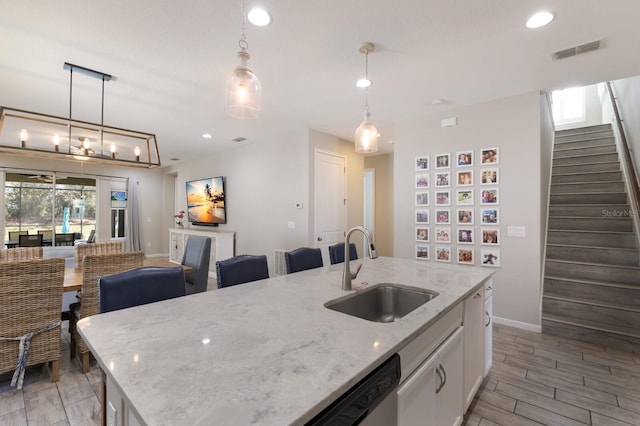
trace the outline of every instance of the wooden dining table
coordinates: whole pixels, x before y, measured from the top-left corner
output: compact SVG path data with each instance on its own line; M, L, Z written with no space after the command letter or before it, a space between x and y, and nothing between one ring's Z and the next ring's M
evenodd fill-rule
M64 279L63 292L67 292L78 291L82 289L83 276L81 268L69 267L71 268L65 268ZM143 266L148 266L171 267L182 266L185 273L192 272L193 268L186 265L182 265L172 262L165 258L147 258L149 259L144 259Z

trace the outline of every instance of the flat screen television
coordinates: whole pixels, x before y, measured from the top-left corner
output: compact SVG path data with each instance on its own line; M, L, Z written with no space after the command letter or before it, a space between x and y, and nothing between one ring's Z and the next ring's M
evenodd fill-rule
M215 177L190 181L186 181L187 211L188 221L194 225L217 226L220 224L226 224L225 182L223 176Z

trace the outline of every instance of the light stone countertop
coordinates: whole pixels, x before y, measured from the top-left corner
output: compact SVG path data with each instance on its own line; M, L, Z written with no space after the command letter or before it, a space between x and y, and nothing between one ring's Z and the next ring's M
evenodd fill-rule
M381 257L375 260L365 259L352 261L351 270L363 261L364 265L354 284L354 289L363 288L362 282L373 284L388 282L430 289L441 294L395 323L375 323L324 308L324 303L349 293L341 291L342 264L335 265L90 317L79 321L78 328L111 383L115 384L137 415L148 425L237 425L250 424L271 425L304 424L386 359L408 343L454 305L468 295L494 273L495 269L414 260Z

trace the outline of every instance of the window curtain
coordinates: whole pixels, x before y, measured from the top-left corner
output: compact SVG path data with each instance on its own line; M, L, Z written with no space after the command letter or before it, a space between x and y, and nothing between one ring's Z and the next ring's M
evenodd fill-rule
M137 179L129 179L128 184L128 198L127 207L129 220L125 222L127 227L126 236L127 234L125 245L126 251L138 251L142 250L142 240L140 230L138 194L138 189L139 183Z

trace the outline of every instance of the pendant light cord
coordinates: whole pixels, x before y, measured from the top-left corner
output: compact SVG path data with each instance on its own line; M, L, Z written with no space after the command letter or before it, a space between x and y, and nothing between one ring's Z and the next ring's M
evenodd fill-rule
M368 49L365 53L365 79L369 81L368 74ZM368 95L369 87L368 85L365 89L365 114L369 113L368 112Z
M245 4L244 0L242 0L241 3L242 23L242 27L241 25L242 30L241 37L239 41L239 46L242 51L246 51L248 48L248 44L246 40L245 33L246 22L245 17Z

